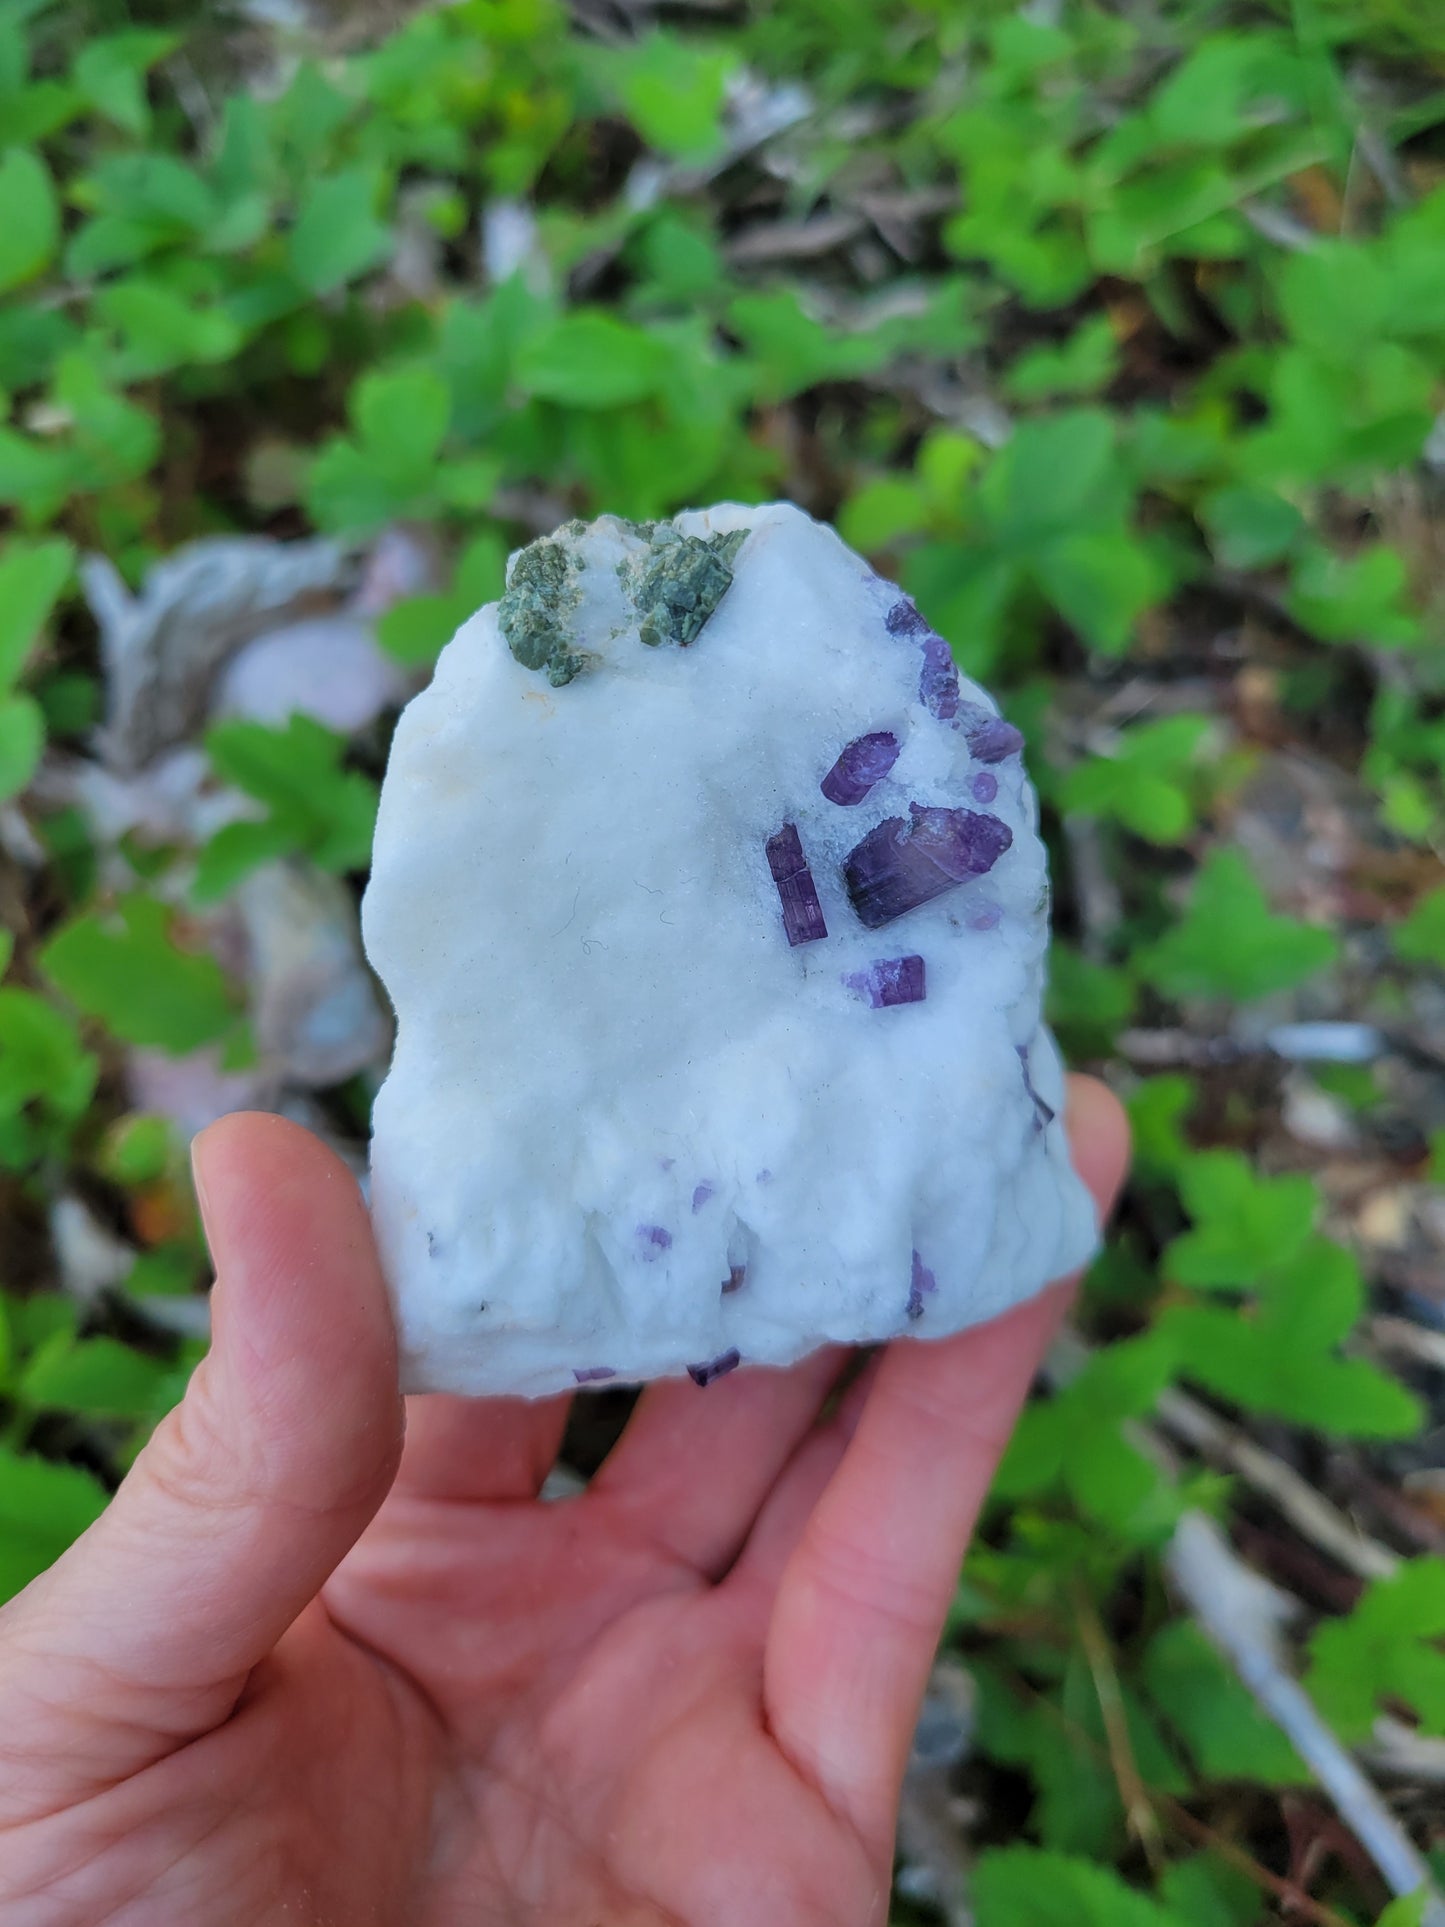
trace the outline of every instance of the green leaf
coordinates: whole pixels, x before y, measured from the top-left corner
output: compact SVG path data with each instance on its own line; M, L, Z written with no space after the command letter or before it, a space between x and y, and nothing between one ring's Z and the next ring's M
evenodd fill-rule
M1089 1056L1110 1054L1116 1037L1132 1017L1136 996L1135 988L1126 970L1094 961L1060 939L1051 946L1049 962L1048 1011L1050 1024L1060 1031L1071 1053Z
M1294 548L1305 528L1304 518L1294 504L1270 489L1244 484L1217 489L1204 498L1200 510L1216 557L1226 568L1253 569L1280 561Z
M139 29L88 39L79 52L72 72L75 82L89 104L123 130L142 137L149 131L150 113L144 78L146 71L178 46L180 37L169 33Z
M1373 1581L1348 1617L1323 1624L1311 1641L1311 1665L1306 1684L1325 1714L1349 1741L1367 1738L1380 1700L1400 1700L1413 1709L1425 1734L1445 1736L1445 1559L1417 1556L1392 1576Z
M1023 1846L989 1849L981 1855L974 1870L973 1897L978 1927L1190 1927L1188 1921L1126 1884L1112 1870L1089 1861Z
M44 717L38 703L29 696L19 695L0 699L0 803L17 794L27 787L39 763L45 742Z
M656 393L666 375L666 355L652 335L598 308L578 308L545 324L519 347L514 364L516 378L525 393L577 408L598 409L634 402Z
M377 787L370 777L342 768L346 739L298 713L280 730L246 720L220 724L207 733L206 746L217 773L268 807L266 822L231 824L206 846L196 895L215 895L255 864L286 851L306 854L323 869L343 871L364 869L368 865L377 805Z
M499 598L505 585L506 550L500 536L488 529L476 537L459 560L452 592L411 598L396 604L382 615L377 624L377 640L388 653L407 665L430 663L466 620L486 603Z
M97 1161L98 1167L112 1182L129 1187L151 1182L161 1177L168 1168L175 1146L174 1126L165 1116L143 1113L132 1113L118 1119L108 1130Z
M287 242L287 259L296 278L314 295L328 294L379 264L392 250L391 232L375 216L376 184L369 170L341 170L318 181L303 201Z
M346 532L367 530L408 511L425 510L451 471L439 462L451 419L451 393L441 377L428 368L376 369L361 377L350 397L350 413L357 432L355 440L337 436L313 461L307 480L307 500L317 521L324 527ZM488 465L479 482L484 496L495 483L496 469Z
M11 147L0 160L0 292L33 279L49 264L60 238L60 217L56 192L44 160L28 148Z
M1037 582L1055 606L1089 644L1106 653L1121 653L1129 646L1137 619L1160 598L1169 585L1153 558L1134 532L1122 527L1116 530L1083 530L1040 546L1032 565Z
M1106 497L1118 487L1113 422L1102 410L1080 409L1021 423L987 469L979 493L1000 540L1032 550L1045 537L1066 536L1076 527L1096 520Z
M721 139L720 119L728 78L736 65L733 54L705 47L664 33L650 33L624 56L620 92L628 117L649 144L665 152L692 158L715 150Z
M1111 755L1095 757L1076 765L1064 779L1059 796L1065 810L1113 818L1137 834L1162 845L1180 842L1196 821L1193 794L1198 785L1193 762L1210 731L1210 720L1204 716L1181 715L1139 725L1119 733Z
M143 1419L156 1417L164 1410L163 1391L171 1372L165 1362L150 1358L111 1338L99 1337L44 1348L22 1374L18 1388L21 1401L38 1410L66 1410L99 1417Z
M1311 1235L1319 1206L1318 1189L1307 1176L1258 1177L1241 1154L1217 1149L1192 1155L1181 1174L1181 1191L1195 1228L1172 1241L1164 1259L1167 1275L1181 1283L1208 1288L1242 1289L1298 1255Z
M1257 1707L1253 1699L1194 1624L1178 1620L1162 1629L1150 1643L1143 1661L1143 1678L1151 1697L1187 1747L1200 1773L1210 1780L1247 1780L1274 1787L1306 1784L1311 1775L1281 1731Z
M1315 544L1305 549L1295 564L1289 600L1290 611L1301 624L1327 641L1355 642L1387 647L1413 644L1419 637L1419 620L1408 605L1406 564L1397 549L1378 543L1351 556L1342 556Z
M775 292L739 295L727 307L727 321L759 362L758 399L775 400L798 394L825 381L855 377L880 365L888 353L884 338L860 333L845 334L831 330L809 312L795 292L780 290Z
M1407 961L1445 967L1445 886L1426 894L1416 903L1406 918L1393 927L1391 938L1396 952Z
M1108 315L1097 315L1082 323L1062 345L1033 348L1020 355L1010 368L1004 382L1005 393L1016 402L1029 402L1094 393L1111 381L1118 367L1118 350L1113 323Z
M1191 1927L1259 1927L1259 1893L1251 1879L1220 1854L1204 1852L1166 1866L1160 1880L1160 1898Z
M1375 1927L1423 1927L1431 1897L1429 1887L1422 1885L1412 1894L1402 1896L1391 1902L1378 1918Z
M95 313L121 331L125 344L120 372L125 380L141 380L187 363L207 364L231 359L243 343L242 329L219 309L196 307L161 283L133 277L101 289L95 300Z
M107 1502L105 1491L81 1469L32 1456L20 1456L0 1446L0 1601L13 1596L45 1569L100 1516Z
M1271 912L1243 854L1223 847L1212 852L1198 870L1189 906L1183 917L1141 956L1140 966L1145 976L1169 996L1180 998L1222 997L1244 1002L1295 986L1336 961L1338 943L1332 933Z
M31 991L12 986L0 987L0 1118L13 1115L25 1104L35 1099L60 1116L71 1117L83 1112L93 1092L97 1073L97 1060L83 1050L76 1027L65 1015Z
M1127 1098L1134 1163L1141 1176L1175 1179L1194 1154L1181 1128L1196 1101L1197 1089L1194 1080L1182 1074L1162 1074L1143 1080Z
M121 1039L181 1056L231 1030L236 1016L227 979L213 957L178 947L172 934L172 919L163 904L140 894L121 899L112 910L85 913L66 924L41 952L42 969L82 1011L103 1021Z

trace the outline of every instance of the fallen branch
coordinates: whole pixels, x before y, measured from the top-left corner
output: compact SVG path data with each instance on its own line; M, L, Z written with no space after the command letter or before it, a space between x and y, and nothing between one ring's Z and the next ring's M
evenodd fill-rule
M1161 1395L1155 1410L1160 1423L1170 1432L1212 1463L1236 1473L1252 1490L1269 1499L1300 1534L1359 1577L1368 1580L1392 1575L1402 1564L1398 1555L1366 1534L1289 1465L1187 1394L1169 1387Z
M1422 1927L1445 1927L1445 1900L1432 1882L1429 1867L1369 1779L1326 1724L1300 1683L1288 1672L1279 1651L1279 1593L1240 1561L1220 1529L1202 1513L1190 1510L1179 1520L1164 1558L1168 1577L1210 1640L1227 1659L1266 1715L1282 1730L1319 1781L1395 1896L1427 1891Z

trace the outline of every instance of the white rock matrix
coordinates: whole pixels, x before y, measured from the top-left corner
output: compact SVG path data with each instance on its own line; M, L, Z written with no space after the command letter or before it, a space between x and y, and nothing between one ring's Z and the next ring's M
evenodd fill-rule
M1096 1225L1059 1121L1062 1067L1041 1019L1049 885L1019 738L905 597L796 506L686 512L669 523L575 522L512 557L506 595L465 623L399 721L385 781L363 922L368 953L396 1005L398 1044L374 1116L371 1207L397 1314L407 1389L536 1397L587 1384L687 1374L704 1386L740 1363L784 1366L824 1343L939 1337L1000 1313L1091 1254Z

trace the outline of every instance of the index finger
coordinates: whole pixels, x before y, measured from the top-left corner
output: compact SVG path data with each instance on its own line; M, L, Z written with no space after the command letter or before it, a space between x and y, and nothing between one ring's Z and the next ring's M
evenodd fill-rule
M868 1843L882 1850L891 1834L893 1808L926 1679L968 1541L996 1466L1069 1293L1058 1285L997 1319L941 1342L894 1344L883 1356L850 1443L809 1519L781 1577L765 1655L764 1698L771 1730L784 1751ZM1104 1217L1126 1170L1128 1134L1122 1107L1102 1083L1071 1079L1068 1123L1074 1159Z

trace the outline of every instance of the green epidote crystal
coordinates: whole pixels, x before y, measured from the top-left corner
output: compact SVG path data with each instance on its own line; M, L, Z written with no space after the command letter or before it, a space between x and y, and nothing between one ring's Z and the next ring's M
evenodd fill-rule
M746 529L702 538L685 534L665 522L648 530L649 557L632 565L630 582L638 615L640 640L652 647L671 642L685 647L696 639L734 579L731 564L747 535Z
M575 647L570 620L580 597L575 583L576 559L564 540L546 537L529 544L515 559L509 584L498 606L498 623L514 657L526 668L543 671L554 686L564 686L588 664L588 655ZM565 537L580 530L581 524L569 524L559 533Z
M701 537L686 535L670 522L619 522L615 525L635 551L617 565L618 580L636 615L641 640L650 646L691 644L699 634L733 581L732 563L747 536L747 529ZM587 564L584 542L589 527L575 519L523 549L513 562L509 583L497 609L500 629L514 657L525 667L545 673L552 685L563 686L596 660L595 655L579 646L576 617L582 601L582 576Z

